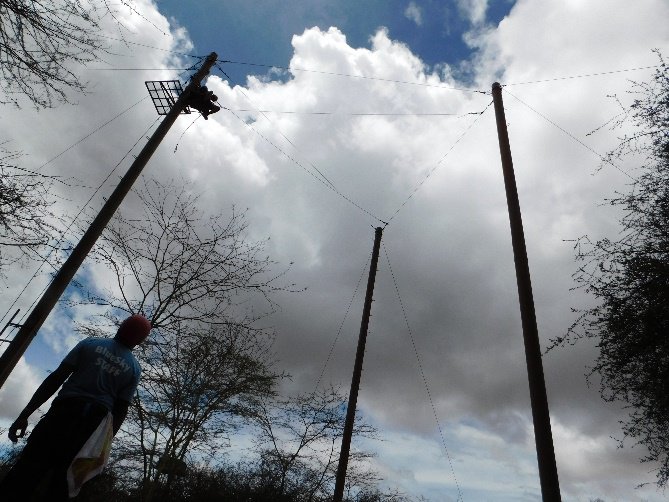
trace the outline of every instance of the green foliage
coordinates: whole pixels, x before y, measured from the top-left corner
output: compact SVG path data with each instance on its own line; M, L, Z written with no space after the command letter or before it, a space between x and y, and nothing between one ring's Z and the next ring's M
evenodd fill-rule
M658 51L660 63L651 82L633 83L632 93L637 96L631 107L615 120L614 127L632 122L635 131L622 137L619 146L607 155L606 162L614 163L624 157L640 163L629 191L610 200L610 204L623 210L621 235L617 240L605 239L593 242L586 236L578 240L575 247L579 267L574 277L579 287L599 300L596 306L584 311L565 337L554 340L554 345L574 342L585 337L597 339L599 355L591 371L601 378L601 395L605 400L625 403L630 415L622 424L625 436L648 448L648 455L641 460L660 463L656 482L664 487L669 479L669 74L667 66Z

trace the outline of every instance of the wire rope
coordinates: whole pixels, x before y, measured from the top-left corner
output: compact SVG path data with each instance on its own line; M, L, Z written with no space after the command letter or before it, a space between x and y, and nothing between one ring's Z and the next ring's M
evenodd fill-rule
M493 102L490 102L483 111L476 113L476 118L455 141L448 150L427 174L416 186L406 199L404 200L387 221L386 225L388 225L406 205L422 187L432 175L442 164L447 157L457 145L463 139L479 120L484 113L489 109Z
M414 190L395 212L387 222L383 220L358 204L338 190L314 165L310 163L313 168L321 175L323 179L318 178L295 159L286 153L261 133L236 114L234 110L222 106L222 108L228 111L281 153L325 186L333 191L338 195L365 213L381 223L386 227L397 214L407 203L448 155L463 138L478 120L492 104L492 101L483 111L461 114L459 116L476 115L477 117L451 147L447 153L438 161L436 166L430 172L426 177ZM215 65L226 77L230 78L219 64ZM297 150L293 142L279 131L282 136ZM263 114L268 121L272 123L263 110L253 110ZM250 103L250 98L242 91L241 91ZM251 110L238 110L246 112Z
M120 0L120 4L129 9L133 13L137 15L142 19L151 25L160 33L165 36L169 35L160 28L152 21L140 12L129 2L125 0ZM115 15L112 13L113 17Z
M96 128L92 132L88 134L69 146L64 150L41 165L36 169L41 169L54 161L111 123L129 111L148 97L144 97L119 113ZM3 315L0 319L0 323L4 320L8 313L18 301L20 297L34 279L41 268L48 259L52 253L54 248L61 242L65 234L74 223L74 219L71 224L61 235L52 249L48 254L46 258L40 257L44 259L36 271L14 301L9 308L8 312ZM22 168L22 170L38 176L47 177L64 184L69 185L56 177L51 177L38 172ZM101 188L99 186L95 193ZM80 212L75 218L79 216Z
M360 75L355 75L337 72L331 72L306 68L297 68L278 65L219 59L218 63L274 69L311 73L359 79L372 80L426 87L439 88L490 95L490 91L440 84L431 84L423 82L415 82ZM612 70L581 74L555 77L525 81L504 83L503 86L527 85L541 83L545 83L575 79L588 78L657 68L659 65L650 65L630 68ZM119 38L103 35L98 36L115 41L147 48L191 58L203 59L203 57L180 51L156 47L151 45ZM183 70L183 68L118 68L119 71L136 71ZM95 71L108 70L101 68L94 68Z
M8 314L18 302L20 298L40 272L46 262L54 268L56 268L48 261L54 251L63 241L66 235L70 230L76 221L88 206L94 197L109 179L120 165L127 157L142 139L155 125L161 119L158 116L151 124L140 136L132 146L123 156L98 186L86 202L79 210L67 227L61 233L56 242L51 248L49 252L45 257L41 257L42 261L31 277L12 303L0 321L0 323L5 319ZM47 285L31 304L27 311L31 311L34 306L41 297L48 287L51 281ZM24 313L19 322L25 319L26 313Z
M172 68L168 67L156 68L144 68L114 67L110 67L106 68L86 68L87 71L187 71L192 68Z
M274 65L244 62L228 60L218 60L219 63L225 63L267 68L293 71L306 72L331 76L346 77L350 78L394 83L424 87L438 88L490 95L490 92L476 89L471 89L452 86L441 84L432 84L421 82L416 82L361 75L355 75L344 73L326 71L301 68L296 68Z
M179 137L176 144L174 149L174 153L176 153L178 149L179 143L186 133L195 123L202 115L197 115L193 121L187 126Z
M356 116L379 116L383 117L388 116L410 117L419 116L434 117L452 116L460 118L470 115L478 114L480 112L471 112L462 114L452 113L416 113L408 112L404 113L396 112L343 112L337 111L333 112L327 111L282 111L270 110L248 109L235 109L234 111L242 113L269 113L278 114L301 115L306 115L329 116L333 115ZM226 110L230 110L229 108L225 108Z
M638 181L623 169L582 141L574 135L559 125L554 121L525 102L507 90L504 91L523 105L542 118L580 145L598 157L605 163L610 165L629 178L634 181Z
M353 294L348 304L347 308L336 335L331 345L327 356L314 388L314 393L317 390L323 378L324 374L333 354L336 344L339 339L345 322L347 318L355 298L356 297L366 269L371 260L372 254L371 252L362 268L362 271L358 280Z
M523 85L551 82L574 79L584 78L628 72L643 70L648 69L658 68L658 65L652 65L650 66L646 66L624 69L605 71L594 73L558 77L528 81L506 83L502 85L506 86Z
M445 159L448 155L478 121L481 115L483 115L492 104L491 101L482 112L470 112L458 116L476 115L476 118L459 138L455 142L444 156L438 161L436 165L416 187L393 214L389 220L385 221L360 206L338 190L311 162L310 165L320 174L323 179L316 176L298 161L284 151L237 114L236 111L243 112L253 111L262 114L272 124L271 120L265 115L266 111L258 109L254 110L247 109L239 110L235 110L221 105L221 107L229 112L285 156L325 186L374 219L382 223L384 227L388 225L415 194ZM279 132L295 149L299 151L292 141L279 131ZM215 66L227 77L231 80L222 67L218 64ZM240 91L250 103L250 98L242 91ZM325 114L328 112L316 112L320 114Z
M56 160L69 151L80 144L126 113L150 97L146 96L141 99L119 113L96 128L91 132L74 143L72 144L55 156L48 160L36 169L41 169Z
M452 459L446 444L444 433L438 416L432 395L417 346L415 340L412 329L410 325L404 304L399 289L396 277L392 268L386 246L383 243L384 252L391 276L407 329L412 347L415 355L420 373L426 392L433 414L438 430L442 446L446 455L456 486L458 495L457 500L463 500L462 492L456 475Z
M202 59L202 57L187 53L173 50L169 49L165 49L157 47L151 45L138 42L134 42L123 38L118 38L106 35L100 34L98 36L109 40L121 42L125 44L132 45L157 50L162 52L166 52L182 56L187 57Z
M91 132L70 145L65 149L36 168L38 170L40 170L59 158L63 155L89 138L120 117L145 100L149 98L146 95L145 97L136 102L113 117L100 125ZM37 171L17 166L16 169L36 176L47 178L67 186L72 186L64 181L58 176L54 176L46 175Z
M279 133L298 153L301 153L293 141L290 140L271 120L264 112L260 112L263 116ZM330 187L336 190L336 186L311 162L307 158L307 161L311 167L315 170ZM246 94L241 86L237 86L241 93L252 106L253 104L251 98ZM216 67L230 80L232 80L217 62Z
M241 122L288 159L299 167L328 189L332 191L355 207L375 220L384 224L388 224L387 223L357 203L337 189L327 183L305 167L296 159L285 152L277 145L238 115L233 111L227 110Z

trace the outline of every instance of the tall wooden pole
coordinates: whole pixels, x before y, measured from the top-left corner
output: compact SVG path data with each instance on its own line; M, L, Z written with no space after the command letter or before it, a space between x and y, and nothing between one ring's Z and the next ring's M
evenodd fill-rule
M211 52L191 80L121 180L81 239L53 279L49 286L0 358L0 389L4 384L7 378L35 336L97 240L162 140L187 104L188 99L195 88L199 87L200 83L216 62L217 54Z
M357 402L362 370L364 355L374 289L375 280L378 263L380 245L383 229L378 226L375 230L375 236L366 293L355 361L348 403L337 472L335 490L333 502L342 502L352 434L354 425Z
M537 324L523 226L503 104L501 84L495 82L492 88L503 174L506 192L516 273L529 385L531 405L543 502L557 502L561 500L545 383Z

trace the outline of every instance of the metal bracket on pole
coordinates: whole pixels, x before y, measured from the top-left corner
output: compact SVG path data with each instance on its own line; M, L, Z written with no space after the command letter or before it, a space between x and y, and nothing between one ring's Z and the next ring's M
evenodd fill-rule
M0 336L3 334L8 327L15 327L19 328L23 325L16 323L13 322L13 321L19 313L21 309L17 309L17 310L12 316L2 329L1 331L0 329ZM0 342L4 342L9 343L12 341L9 339L0 339Z
M168 81L146 81L145 84L158 114L165 115L174 107L178 98L183 92L182 83L177 80L172 80ZM190 114L191 110L187 105L179 112L182 114Z

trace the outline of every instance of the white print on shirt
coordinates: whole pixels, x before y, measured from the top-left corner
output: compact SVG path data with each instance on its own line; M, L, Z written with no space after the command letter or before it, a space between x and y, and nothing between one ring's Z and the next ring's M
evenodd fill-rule
M95 365L100 366L102 370L114 375L117 376L124 372L130 370L130 366L124 358L115 355L105 347L99 346L95 348L95 352L101 354L101 357L97 358Z

